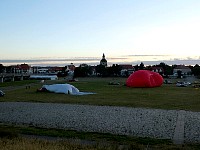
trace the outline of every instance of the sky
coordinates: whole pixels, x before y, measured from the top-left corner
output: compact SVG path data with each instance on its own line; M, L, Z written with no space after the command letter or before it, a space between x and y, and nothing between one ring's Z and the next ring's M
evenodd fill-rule
M83 63L94 64L99 63L104 53L109 64L120 63L136 64L142 62L149 64L164 62L171 64L181 63L189 65L200 64L200 46L199 42L200 36L200 0L0 0L0 63L7 65L11 64L28 63L34 65L66 65L70 63L78 64Z

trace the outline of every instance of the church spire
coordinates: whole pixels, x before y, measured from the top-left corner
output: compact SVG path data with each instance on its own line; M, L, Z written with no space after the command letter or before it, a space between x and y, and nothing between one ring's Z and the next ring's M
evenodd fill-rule
M105 56L103 52L102 60L103 59L105 59Z

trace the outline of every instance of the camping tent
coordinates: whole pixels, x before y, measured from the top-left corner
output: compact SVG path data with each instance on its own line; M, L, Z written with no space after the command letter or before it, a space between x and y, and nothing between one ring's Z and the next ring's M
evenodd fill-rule
M137 71L131 74L126 81L126 85L130 87L157 87L162 85L163 81L163 79L161 75L155 72L154 72L147 70L141 70Z
M43 85L41 89L45 90L46 91L57 93L61 93L75 95L80 95L95 94L91 92L80 92L77 88L72 85L68 84L52 84L50 85Z
M32 75L31 74L30 79L35 79L48 80L57 80L58 79L57 75Z

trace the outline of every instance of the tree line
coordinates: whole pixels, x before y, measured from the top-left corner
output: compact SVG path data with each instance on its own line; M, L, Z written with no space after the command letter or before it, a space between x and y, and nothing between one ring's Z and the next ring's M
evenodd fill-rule
M123 69L121 65L115 64L114 64L111 66L107 67L103 65L92 66L85 64L81 64L75 69L74 73L74 77L82 77L95 76L106 77L110 77L121 76L121 70ZM150 65L144 66L146 65L142 62L138 65L133 65L134 71L141 70L151 70L153 66L154 67L159 67L163 68L164 72L160 75L164 75L164 77L168 77L169 75L173 75L173 71L177 66L176 64L171 66L166 64L163 62L159 63L161 64L154 65ZM197 76L200 77L200 67L197 63L195 66L190 65L188 66L191 70L191 75ZM3 72L5 69L5 65L4 67L1 63L0 65L0 73L4 73ZM67 74L67 72L65 72L66 68L64 66L63 68L63 72L59 72L59 74ZM128 72L124 72L126 77L130 75ZM6 66L7 70L9 70L9 66ZM180 74L182 72L178 72L180 76Z
M74 74L74 77L85 77L95 75L97 76L106 77L120 76L121 74L121 70L122 70L121 66L117 64L113 64L112 66L108 67L102 65L92 66L85 64L83 65L78 66L80 67L76 67ZM134 71L141 70L152 70L153 67L159 67L163 68L163 72L161 75L167 78L168 76L173 75L173 71L178 65L175 64L170 66L171 65L168 65L163 62L159 63L161 64L154 65L150 65L144 66L146 65L142 62L138 65L133 65ZM191 75L198 76L200 77L200 67L197 63L195 66L190 65L188 66L191 70ZM181 74L181 72L177 72L179 77ZM130 75L127 72L126 77ZM95 70L95 74L94 74L94 70Z

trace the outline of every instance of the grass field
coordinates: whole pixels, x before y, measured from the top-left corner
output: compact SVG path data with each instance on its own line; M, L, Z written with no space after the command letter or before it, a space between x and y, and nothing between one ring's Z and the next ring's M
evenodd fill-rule
M80 96L61 94L36 92L43 84L38 81L23 81L4 83L0 83L0 89L5 91L6 95L4 97L0 97L0 102L6 101L7 102L31 102L54 103L69 103L73 104L96 105L122 106L129 107L157 108L160 109L179 109L194 111L200 111L200 89L191 86L185 87L178 87L174 84L164 84L160 87L154 88L131 88L124 86L126 78L79 78L79 82L67 82L62 79L54 81L45 81L45 84L62 83L68 83L73 85L83 92L93 92L97 94ZM191 144L175 145L170 141L166 140L138 138L133 137L113 135L94 133L86 133L82 132L58 130L50 129L40 129L28 127L28 128L0 125L0 136L3 133L9 137L0 137L0 149L9 150L14 149L18 150L25 149L32 146L32 150L41 149L39 150L47 149L51 150L52 149L87 149L85 150L108 149L113 150L119 148L119 145L124 144L129 146L129 149L151 149L178 149L182 150L199 149L200 144ZM22 133L25 134L34 134L61 137L82 139L99 141L100 140L112 143L106 147L98 144L96 145L83 145L64 142L46 141L40 140L26 139L14 136ZM110 82L116 82L121 84L119 85L109 85ZM30 89L26 89L26 85L30 85ZM4 132L8 129L8 132Z
M72 131L68 131L57 129L45 129L29 127L22 127L4 126L0 125L0 149L3 150L28 150L26 149L33 150L73 150L120 150L118 149L125 150L161 150L159 149L166 150L199 150L199 143L176 145L169 140L160 139L142 138L114 135L110 134L92 133ZM30 138L20 136L21 133L43 135L47 136L56 137L54 140L50 140L43 138ZM60 136L63 140L55 140Z
M20 89L11 90L6 92L6 96L0 99L0 101L20 101L27 102L62 103L82 104L93 105L102 105L117 106L140 107L149 108L168 109L172 109L196 111L200 111L200 89L190 86L186 87L178 87L174 84L164 84L160 87L154 88L131 88L124 86L126 78L80 78L78 82L71 82L68 84L71 84L78 88L80 91L93 92L97 94L92 95L76 96L72 95L49 93L39 93L35 91L43 85L41 83L33 84L30 89L26 89L22 84ZM50 84L51 82L68 83L63 80L59 80L57 81L50 81L46 84ZM121 84L119 85L109 85L108 83L113 81Z

